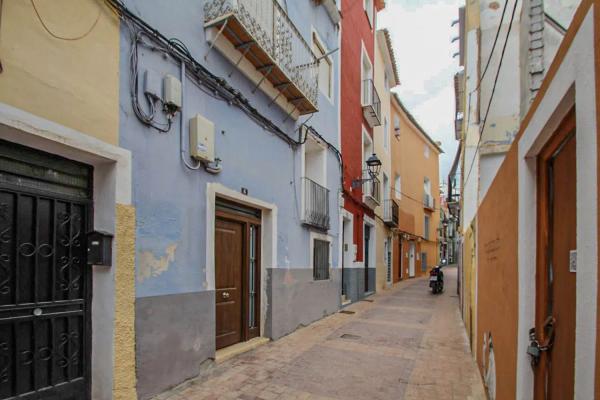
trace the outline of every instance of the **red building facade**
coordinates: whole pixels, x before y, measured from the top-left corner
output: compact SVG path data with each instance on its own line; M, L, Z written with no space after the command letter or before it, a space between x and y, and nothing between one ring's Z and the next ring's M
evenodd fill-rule
M349 0L342 2L341 14L343 19L341 41L341 98L340 103L341 111L341 142L344 167L344 209L352 216L351 223L344 222L344 229L351 229L353 233L344 232L344 292L346 299L354 301L370 291L364 283L368 275L360 276L363 271L354 271L365 267L365 252L369 252L365 247L365 216L372 221L375 212L363 200L363 185L352 185L353 181L361 179L366 168L364 143L366 134L372 141L373 135L373 128L364 115L363 108L365 101L365 87L369 85L368 80L373 79L374 63L375 29L376 13L385 7L385 0ZM370 231L371 240L375 240L375 228ZM375 267L374 262L368 267L374 271ZM370 61L370 76L366 67ZM374 289L375 282L373 275L372 284Z

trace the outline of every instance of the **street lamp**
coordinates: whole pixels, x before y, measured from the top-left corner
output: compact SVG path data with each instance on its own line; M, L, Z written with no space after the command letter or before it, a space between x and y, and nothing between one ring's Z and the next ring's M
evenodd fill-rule
M369 174L372 178L376 178L379 174L382 163L381 162L378 158L375 153L373 153L366 162L367 165L369 169Z
M377 176L378 176L381 168L382 162L374 152L366 161L366 166L367 164L368 170L369 178L357 178L352 181L352 188L356 188L360 187L364 183L369 181L373 181L377 180Z

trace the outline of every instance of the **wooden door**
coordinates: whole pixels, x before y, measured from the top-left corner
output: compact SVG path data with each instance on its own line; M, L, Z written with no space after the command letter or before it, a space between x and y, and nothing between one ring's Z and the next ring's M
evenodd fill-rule
M260 336L261 282L260 253L261 241L260 211L218 199L217 204L217 213L215 225L215 274L216 318L216 348L218 349Z
M402 261L403 257L402 240L398 237L397 244L398 242L397 247L398 254L396 266L396 272L394 276L394 283L399 282L402 278L402 270L403 266Z
M550 345L550 349L542 353L535 371L535 399L568 400L574 398L575 338L576 294L576 273L569 260L576 255L576 156L575 115L572 111L561 125L551 141L544 149L538 160L538 251L536 309L536 333L541 343Z
M242 341L242 282L244 258L244 223L217 217L215 231L215 271L216 321L216 348L219 349Z
M91 227L92 168L76 162L9 143L0 140L0 399L39 400L61 399L66 400L89 399L91 336L90 320L91 280L91 266L87 265L86 234Z
M364 231L364 243L365 247L364 254L364 291L369 293L369 269L370 247L370 227L365 224Z

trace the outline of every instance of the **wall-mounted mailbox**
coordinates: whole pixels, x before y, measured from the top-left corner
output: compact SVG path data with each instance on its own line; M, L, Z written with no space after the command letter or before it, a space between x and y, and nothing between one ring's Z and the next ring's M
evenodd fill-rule
M112 245L113 235L109 233L100 231L88 232L87 239L87 265L112 266Z

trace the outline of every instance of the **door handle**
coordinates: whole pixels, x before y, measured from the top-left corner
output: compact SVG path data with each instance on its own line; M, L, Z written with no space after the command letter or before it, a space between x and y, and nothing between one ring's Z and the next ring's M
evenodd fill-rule
M228 299L230 296L229 292L223 292L222 295L223 298Z

